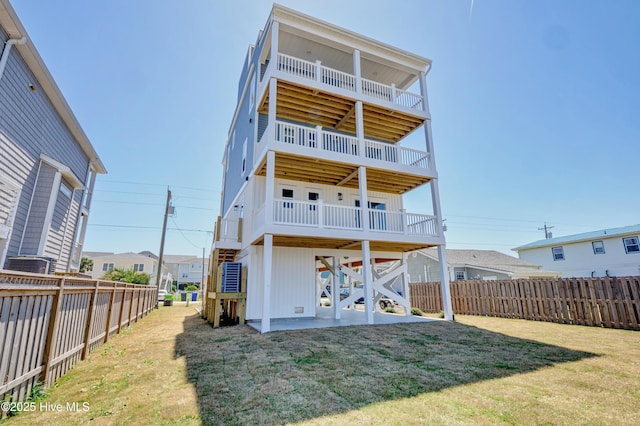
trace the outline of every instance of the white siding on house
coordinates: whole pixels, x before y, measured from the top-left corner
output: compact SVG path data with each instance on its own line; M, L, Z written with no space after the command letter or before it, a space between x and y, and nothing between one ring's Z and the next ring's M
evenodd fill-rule
M316 300L315 287L315 256L312 249L305 249L285 247L273 247L273 256L271 294L271 318L314 317ZM251 260L251 270L246 271L250 281L248 286L247 309L247 319L260 319L262 314L263 272L263 246L258 246ZM295 313L295 307L303 307L304 313Z
M563 247L564 253L564 260L553 261L552 250L552 246L528 249L519 251L519 257L529 262L541 265L543 269L559 271L562 277L587 277L594 276L598 277L608 275L617 276L640 275L640 253L625 253L622 235L611 238L597 238L587 241L572 243L557 243L554 247ZM605 254L594 254L592 241L603 241Z

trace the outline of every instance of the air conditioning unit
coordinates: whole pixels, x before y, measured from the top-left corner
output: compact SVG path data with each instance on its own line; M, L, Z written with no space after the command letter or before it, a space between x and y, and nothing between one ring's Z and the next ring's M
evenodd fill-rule
M222 292L241 292L242 263L238 262L225 262L221 264L222 270Z
M57 260L49 257L25 256L7 257L6 268L8 270L20 271L22 272L44 274L54 274Z

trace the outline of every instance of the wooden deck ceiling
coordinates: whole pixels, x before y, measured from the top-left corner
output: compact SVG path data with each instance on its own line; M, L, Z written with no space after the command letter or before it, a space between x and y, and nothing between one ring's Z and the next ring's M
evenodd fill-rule
M276 115L281 118L308 123L354 134L356 133L355 122L355 101L332 94L278 80ZM422 125L424 121L423 118L373 105L363 104L364 132L364 137L379 139L391 142L397 142ZM268 114L269 98L268 89L258 108L259 113Z
M323 160L312 157L304 157L277 152L275 156L275 177L313 183L338 186L349 188L359 188L358 165ZM367 190L398 194L403 194L428 182L430 180L424 176L405 174L383 169L367 168ZM256 175L266 176L266 159L256 168Z
M336 238L303 237L291 236L273 235L273 245L280 247L315 248L353 250L361 251L361 241ZM399 242L389 242L370 240L370 250L375 251L400 252L407 252L432 247L427 244L422 244ZM251 245L264 245L263 236L255 242Z

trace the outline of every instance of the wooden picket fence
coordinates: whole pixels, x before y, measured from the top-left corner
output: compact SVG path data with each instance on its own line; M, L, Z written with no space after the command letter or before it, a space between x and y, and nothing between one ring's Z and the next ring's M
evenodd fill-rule
M9 271L0 271L0 380L0 400L21 401L30 394L32 388L38 381L49 387L53 383L94 348L108 341L110 337L144 316L157 305L157 288L153 286L67 277L33 274Z
M602 278L578 278L526 279L495 281L455 281L450 283L453 312L459 314L492 316L612 328L640 330L640 277L606 277ZM439 282L410 283L412 305L426 312L434 313L442 311L441 291Z

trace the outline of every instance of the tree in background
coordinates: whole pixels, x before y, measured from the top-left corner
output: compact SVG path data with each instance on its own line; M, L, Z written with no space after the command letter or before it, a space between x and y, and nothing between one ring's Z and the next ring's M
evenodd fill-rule
M113 281L118 281L137 284L149 284L150 280L150 275L146 273L134 271L133 269L116 268L111 271L107 272L101 279Z
M80 263L79 272L82 273L86 272L94 270L93 269L93 260L86 257L82 257Z

